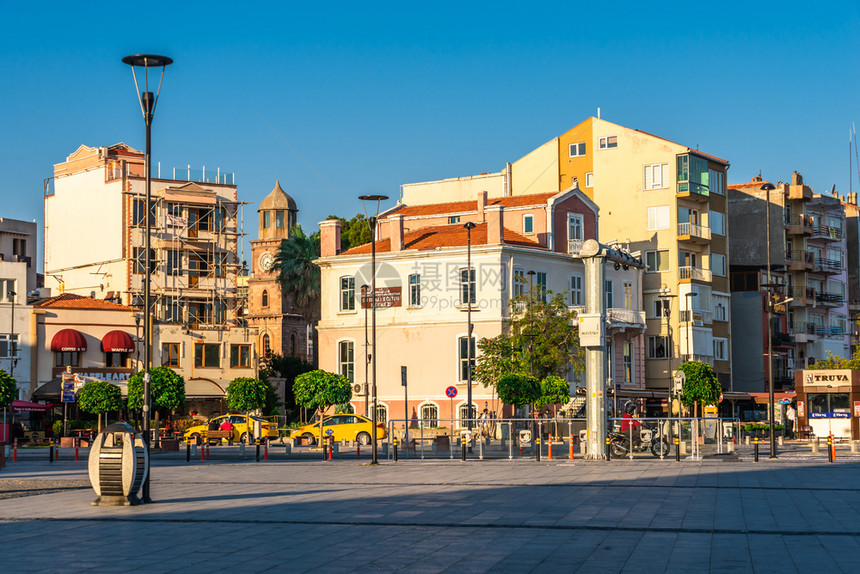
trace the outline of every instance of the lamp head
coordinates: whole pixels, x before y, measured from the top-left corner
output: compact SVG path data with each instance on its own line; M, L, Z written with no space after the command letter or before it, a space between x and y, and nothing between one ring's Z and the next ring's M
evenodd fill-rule
M477 226L475 223L470 221L470 222L465 223L463 226L467 231L471 231L471 230L476 228Z
M763 191L771 191L777 188L774 185L769 182L763 184L760 188Z

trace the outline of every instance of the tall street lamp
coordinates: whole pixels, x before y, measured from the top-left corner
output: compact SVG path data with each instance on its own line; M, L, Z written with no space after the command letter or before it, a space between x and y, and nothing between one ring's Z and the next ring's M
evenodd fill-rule
M693 291L685 293L688 325L687 334L687 361L692 360L691 355L691 341L693 333L692 327L693 323L692 305L691 298L698 295Z
M770 226L770 192L777 188L769 182L762 185L760 189L766 192L766 208L765 212L766 224L766 247L767 253L766 257L767 271L767 297L766 301L767 317L767 350L769 415L768 419L770 439L770 459L777 459L776 445L774 433L774 392L771 333L772 327L772 303L770 291L772 287L771 266L771 250L770 243L771 239Z
M529 277L529 306L528 310L529 314L529 351L530 373L534 378L534 348L533 303L533 289L534 277L537 273L533 270L529 270L527 274ZM536 440L535 445L535 450L536 460L540 462L540 450L537 419L538 415L537 410L533 408L532 415L532 432Z
M671 301L676 295L670 293L669 288L663 288L660 292L659 297L662 304L662 311L663 315L666 319L666 324L667 330L665 346L665 353L667 361L667 369L668 389L667 402L668 406L666 415L671 416L671 398L673 394L673 378L671 368L672 349L670 320L671 312ZM680 416L680 400L679 402L679 418Z
M150 424L151 396L150 381L151 345L150 310L151 264L151 126L166 67L174 62L170 57L147 54L138 54L124 57L121 62L131 66L134 82L146 128L145 159L145 219L144 244L145 260L143 301L144 305L144 366L143 389L143 436L148 449L151 441ZM155 95L149 89L148 73L149 68L161 68L161 74ZM150 473L148 469L143 485L143 502L152 502L150 495ZM136 68L142 68L144 73L143 91L141 91L136 74Z
M365 332L365 375L364 384L365 406L365 417L369 418L370 416L369 409L368 374L371 356L368 345L369 344L368 331L368 305L363 305L365 312L364 330ZM370 286L366 284L361 285L362 301L367 301L367 297Z
M376 201L376 213L368 219L371 230L371 243L372 261L371 296L372 335L371 344L373 406L372 415L372 459L371 464L378 464L377 447L377 407L378 403L377 392L377 363L376 342L376 307L377 297L375 285L376 275L376 261L375 257L376 249L376 231L380 202L389 199L387 195L363 195L358 197L362 201L366 214L366 201Z
M15 338L14 325L15 315L14 317L15 309L15 301L17 294L16 292L11 290L7 293L11 298L11 325L9 345L10 357L10 368L9 375L14 381L14 368L16 360L15 358L17 354L18 346L17 342Z
M466 281L468 297L465 302L467 315L467 403L468 422L467 425L470 437L473 426L473 417L477 414L472 412L472 323L471 319L472 305L476 302L475 289L475 285L473 282L473 272L471 264L471 232L478 226L473 222L466 222L463 227L467 230L467 258ZM470 439L468 451L472 453L472 443Z

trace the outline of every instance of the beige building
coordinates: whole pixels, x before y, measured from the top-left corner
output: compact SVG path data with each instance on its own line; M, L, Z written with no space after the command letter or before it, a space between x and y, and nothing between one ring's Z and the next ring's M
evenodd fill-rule
M597 235L597 206L576 188L563 191L519 196L491 197L487 191L479 191L470 199L441 203L403 201L380 217L377 243L377 380L380 420L408 418L432 426L440 419L461 418L468 414L467 394L469 343L466 312L471 298L474 349L478 340L499 335L508 316L510 299L535 288L564 294L570 306L580 310L584 304L584 267L577 255L583 241ZM321 221L321 251L322 318L319 325L320 368L346 375L354 382L353 406L363 414L370 401L367 355L374 352L368 341L370 296L361 296L372 275L370 243L339 253L340 221ZM610 338L608 346L613 383L628 389L642 388L644 381L643 347L644 312L642 308L641 271L607 267L605 295ZM473 382L473 408L479 412L486 408L499 415L507 414L490 389ZM465 222L477 224L471 233L471 273L467 267L469 248ZM401 384L401 367L406 367L408 385L405 390ZM453 385L459 392L453 401L444 392ZM579 384L571 372L568 379L572 387ZM456 193L469 193L468 183Z

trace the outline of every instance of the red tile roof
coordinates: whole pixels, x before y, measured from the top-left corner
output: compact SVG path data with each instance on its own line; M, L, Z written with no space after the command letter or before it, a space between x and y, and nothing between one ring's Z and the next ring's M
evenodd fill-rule
M763 185L766 183L771 183L766 180L759 179L753 181L736 184L732 184L728 185L728 189L753 188L759 189Z
M451 214L452 213L477 212L477 199L465 201L421 205L405 206L391 213L410 217ZM557 192L523 195L499 198L490 198L486 205L490 206L500 205L506 208L530 206L543 206L552 197L559 194Z
M404 249L421 250L431 250L437 247L455 247L466 246L468 241L467 232L461 223L452 225L428 227L406 233L404 239ZM506 244L531 247L545 248L536 242L508 229L504 229L504 240ZM487 223L479 223L472 231L471 236L473 245L487 245ZM367 243L350 249L340 254L342 255L371 254L371 244ZM390 239L376 241L376 249L377 253L391 252Z
M135 309L131 307L106 301L69 293L66 293L37 302L32 306L40 308L82 309L121 311L135 312Z

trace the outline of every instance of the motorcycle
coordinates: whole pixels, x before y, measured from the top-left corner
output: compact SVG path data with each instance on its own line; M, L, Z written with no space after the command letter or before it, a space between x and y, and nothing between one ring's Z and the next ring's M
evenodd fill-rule
M644 426L632 429L632 434L639 433L639 443L633 445L632 452L645 452L650 449L653 456L658 457L663 457L667 456L670 450L670 445L666 438L659 434L657 429ZM631 453L630 436L631 432L614 431L609 433L610 449L613 457L619 458L627 456Z

